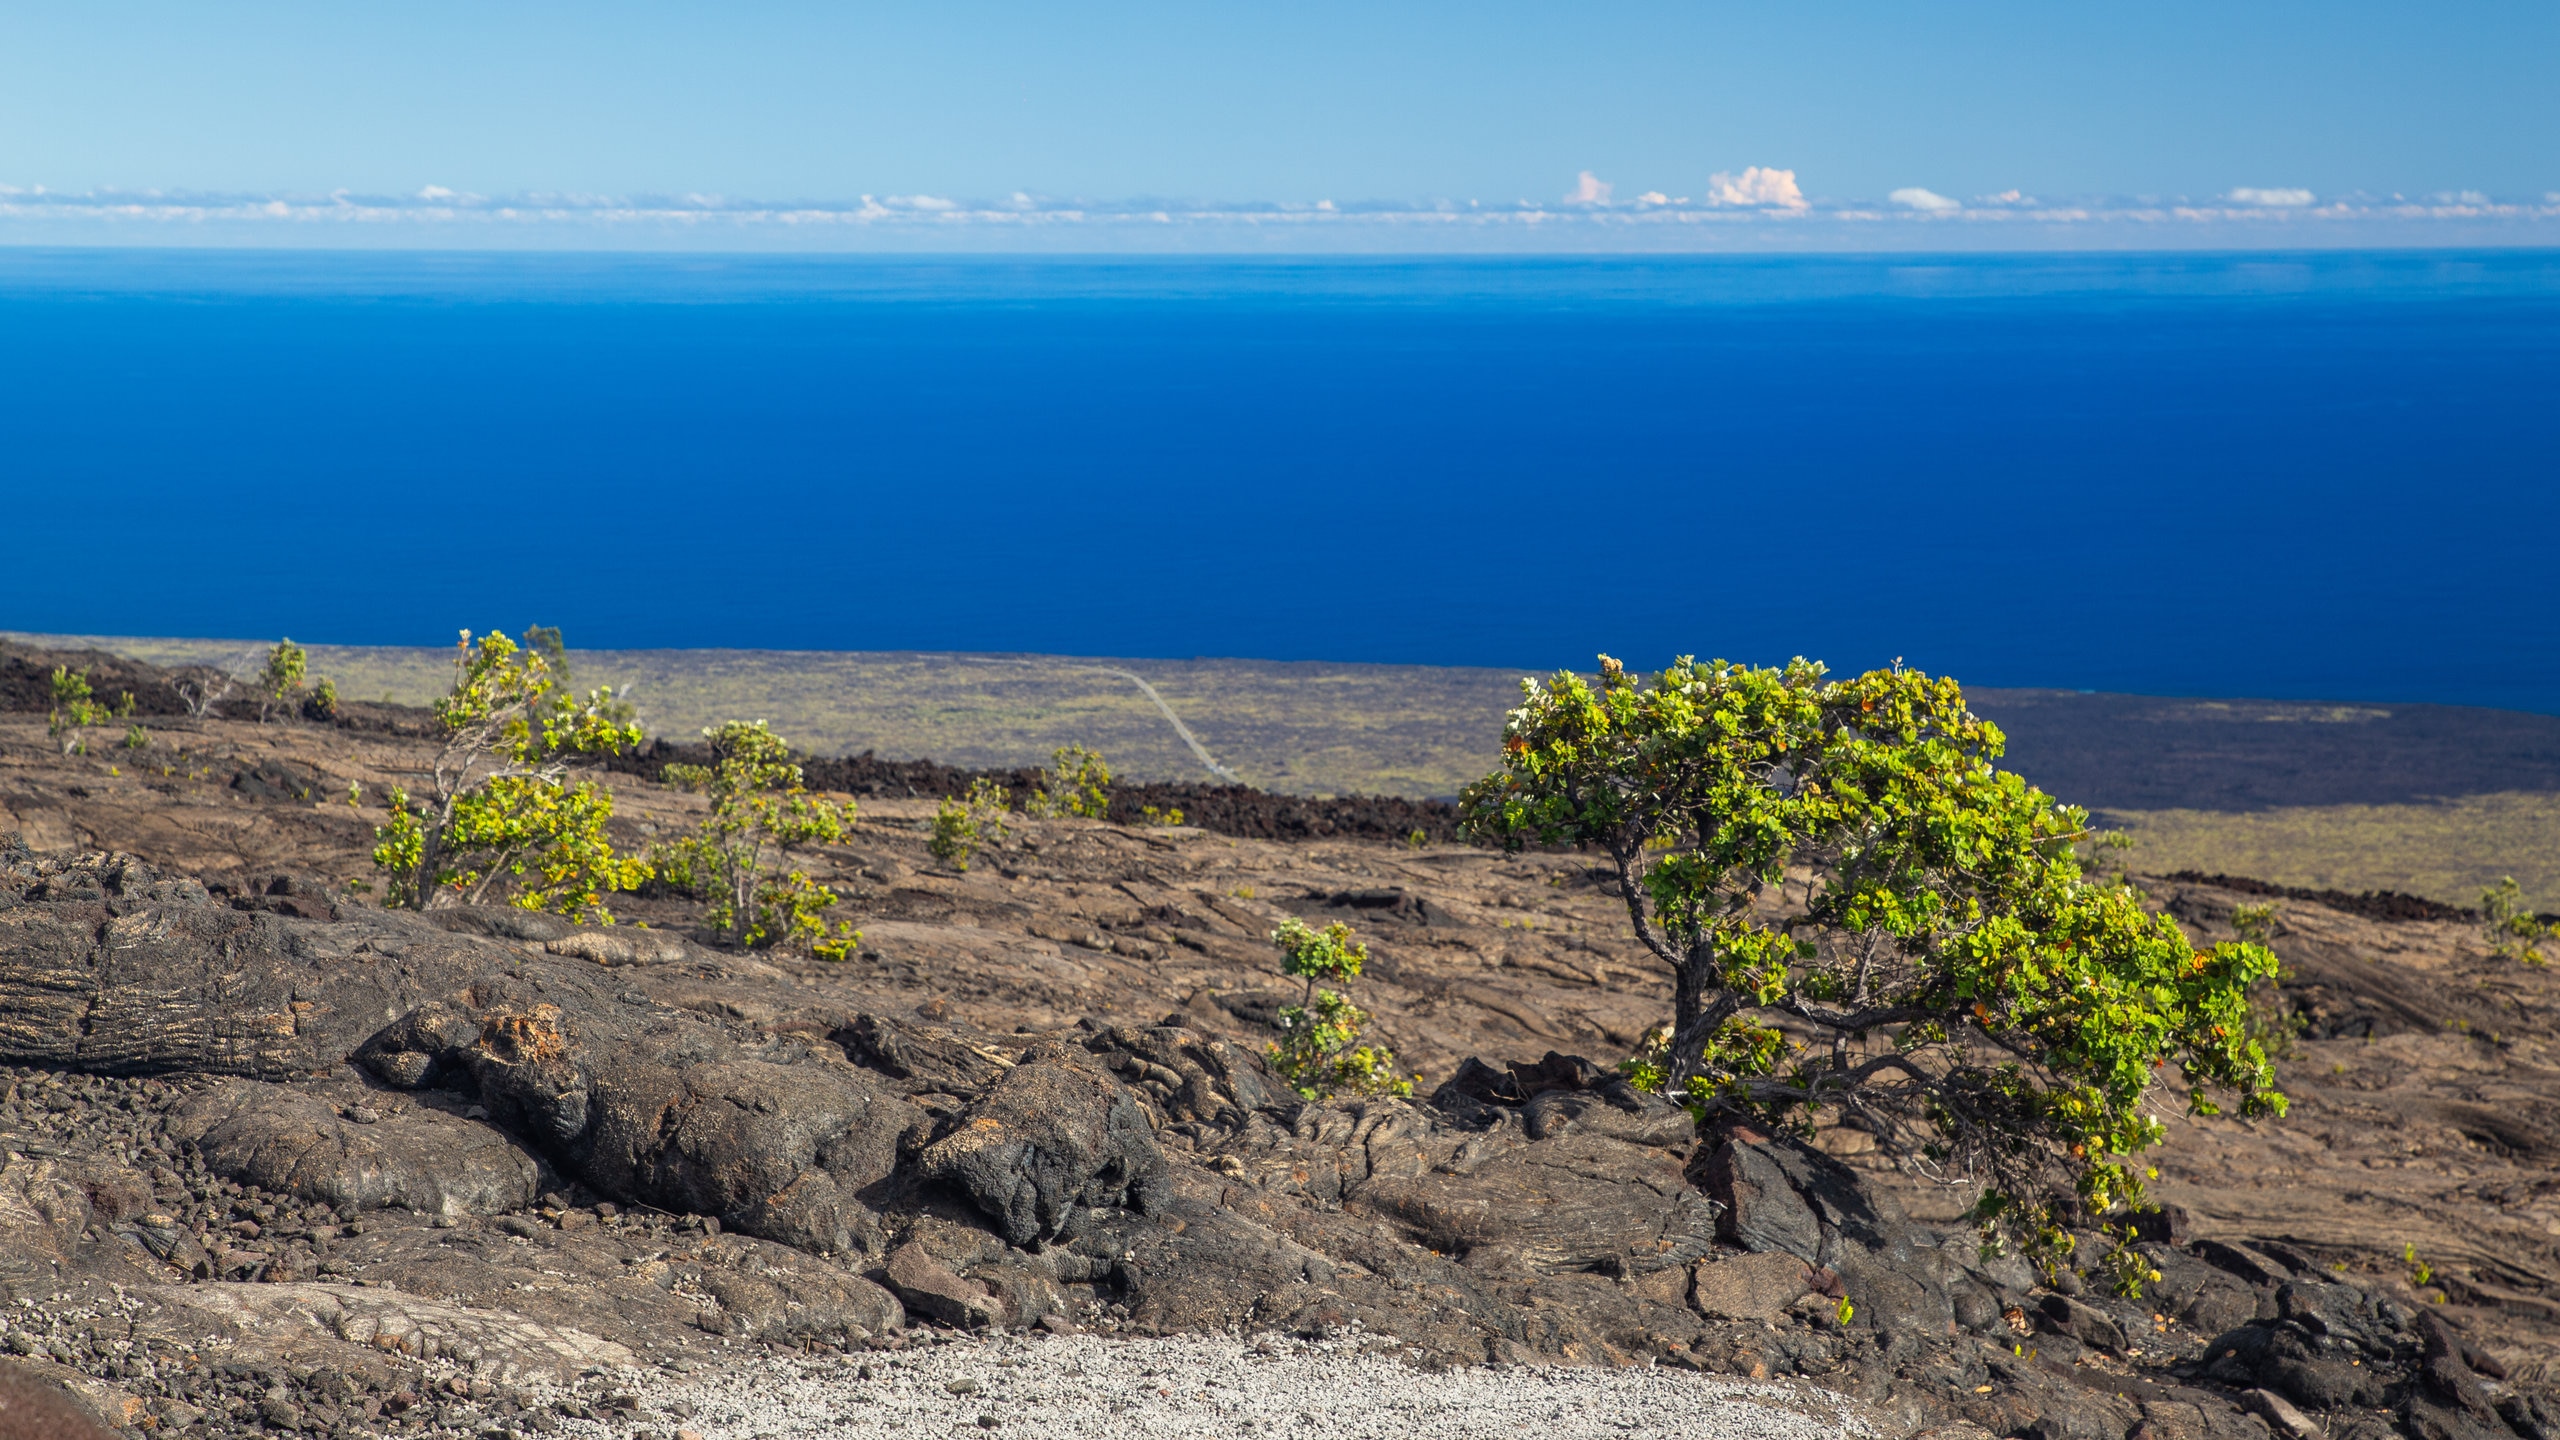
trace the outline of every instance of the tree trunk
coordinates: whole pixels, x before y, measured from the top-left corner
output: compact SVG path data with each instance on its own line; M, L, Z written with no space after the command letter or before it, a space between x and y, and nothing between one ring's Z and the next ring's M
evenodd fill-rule
M1675 968L1674 1034L1684 1038L1705 1012L1708 992L1713 977L1712 956L1701 947L1692 947L1684 958L1684 963Z

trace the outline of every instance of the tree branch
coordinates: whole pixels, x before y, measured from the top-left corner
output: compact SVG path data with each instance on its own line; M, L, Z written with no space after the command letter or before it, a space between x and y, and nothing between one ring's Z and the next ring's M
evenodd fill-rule
M1633 872L1633 862L1641 850L1641 841L1633 851L1613 838L1608 848L1615 864L1624 902L1639 940L1677 974L1686 965L1687 957L1673 953L1666 937L1658 932L1646 915L1642 889Z

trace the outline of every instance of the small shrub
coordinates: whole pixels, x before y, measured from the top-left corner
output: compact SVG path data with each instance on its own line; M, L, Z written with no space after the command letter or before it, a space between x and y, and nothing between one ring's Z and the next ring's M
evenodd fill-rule
M840 959L860 937L842 924L831 928L821 912L838 901L834 893L795 869L783 878L772 874L782 855L807 844L843 842L855 821L855 805L808 795L787 743L760 721L733 721L704 730L715 760L710 766L668 765L663 772L667 782L708 795L713 808L694 835L657 851L652 858L670 885L709 900L709 921L739 946L830 947Z
M303 702L303 713L307 718L324 722L336 721L340 714L340 697L333 680L323 676L315 682L311 693Z
M2483 892L2480 904L2484 933L2494 956L2536 966L2546 965L2548 958L2540 946L2543 940L2560 938L2560 924L2545 925L2523 901L2519 884L2512 876L2504 877L2499 885Z
M1011 832L1004 818L1010 811L1010 793L989 779L980 776L964 796L946 797L938 807L927 849L931 855L965 873L980 846L999 845Z
M601 695L579 702L559 697L557 676L540 656L524 651L500 631L478 638L464 630L456 653L454 686L432 706L444 741L430 767L428 791L415 798L398 786L389 791L390 817L375 830L374 862L386 872L386 901L397 907L424 909L440 900L476 903L504 893L509 904L611 922L604 894L635 888L652 874L646 862L615 855L604 830L613 805L610 792L588 783L567 784L572 767L638 746L638 726L612 722L600 713Z
M2231 921L2234 931L2243 942L2265 945L2273 938L2276 906L2271 902L2257 904L2242 904L2234 907Z
M271 649L263 667L253 682L260 698L260 719L263 724L279 708L289 715L299 708L297 697L303 685L307 670L307 658L303 649L284 637Z
M1279 1020L1280 1038L1265 1049L1269 1062L1305 1099L1316 1099L1329 1094L1412 1094L1412 1080L1398 1073L1393 1051L1359 1043L1371 1017L1337 990L1317 988L1319 980L1344 985L1359 977L1368 957L1365 946L1353 941L1351 928L1338 922L1319 932L1292 916L1270 935L1283 951L1283 972L1306 982L1301 1004L1282 1007Z
M1144 823L1150 826L1167 827L1180 827L1186 823L1185 813L1178 807L1163 809L1153 806L1144 806L1141 812Z
M1081 745L1067 745L1053 752L1052 765L1041 772L1037 788L1025 811L1033 816L1046 818L1071 816L1098 819L1107 815L1112 774L1102 755Z
M781 877L759 882L755 898L760 927L749 943L807 949L818 958L839 962L849 959L862 942L863 932L843 922L830 922L824 913L841 899L831 888L810 880L802 871L794 870Z
M51 673L50 682L53 703L49 716L48 734L57 741L63 755L88 754L88 730L109 717L109 709L95 700L85 670L75 672L58 664Z
M146 748L152 743L150 735L141 724L130 724L120 745L127 750L137 751Z

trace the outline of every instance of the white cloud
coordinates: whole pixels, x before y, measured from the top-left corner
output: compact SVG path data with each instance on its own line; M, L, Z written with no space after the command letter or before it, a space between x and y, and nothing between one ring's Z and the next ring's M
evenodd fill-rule
M1600 180L1589 169L1579 173L1576 188L1565 197L1567 203L1587 205L1604 205L1609 204L1614 187L1611 183Z
M1389 200L1255 201L1064 200L1017 192L982 199L906 194L780 204L719 194L625 195L532 192L487 197L438 185L391 195L342 190L286 194L104 190L68 193L0 183L0 242L181 234L180 227L226 224L311 237L282 243L363 244L368 233L392 244L741 244L835 249L972 243L951 238L975 231L991 246L1102 248L1123 243L1139 225L1180 227L1212 249L1227 236L1306 250L1399 246L1536 250L1631 245L1688 252L1765 245L1781 233L1810 245L1946 243L1959 233L1983 241L2041 226L2028 248L2053 248L2052 226L2070 226L2097 235L2171 236L2173 227L2208 245L2224 226L2241 245L2266 237L2265 219L2281 214L2289 240L2314 228L2342 239L2387 244L2435 225L2445 234L2548 246L2560 233L2560 195L2504 203L2457 191L2384 200L2352 192L2317 200L2307 191L2236 190L2214 200L2087 196L2050 204L2014 192L1956 200L1910 186L1884 202L1811 202L1791 171L1754 166L1690 198L1648 189L1616 204L1609 184L1592 174L1569 203L1521 201L1515 206ZM1911 226L1910 218L1948 218L1961 212L1963 226Z
M2440 192L2434 197L2438 203L2472 206L2486 205L2490 203L2489 197L2483 192L2472 190L2465 190L2456 192Z
M1709 202L1717 205L1760 206L1802 210L1808 203L1800 190L1795 171L1753 166L1747 168L1738 176L1720 172L1710 177Z

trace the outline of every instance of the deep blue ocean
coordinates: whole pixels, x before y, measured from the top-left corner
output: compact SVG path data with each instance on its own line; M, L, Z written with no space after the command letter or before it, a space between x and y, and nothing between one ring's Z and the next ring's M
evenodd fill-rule
M2560 252L1689 259L1004 260L0 250L0 629L447 644L456 629L563 624L573 645L965 650L1560 666L1606 651L1647 667L1680 653L1865 667L1897 657L1974 682L2177 694L2441 701L2560 711Z

